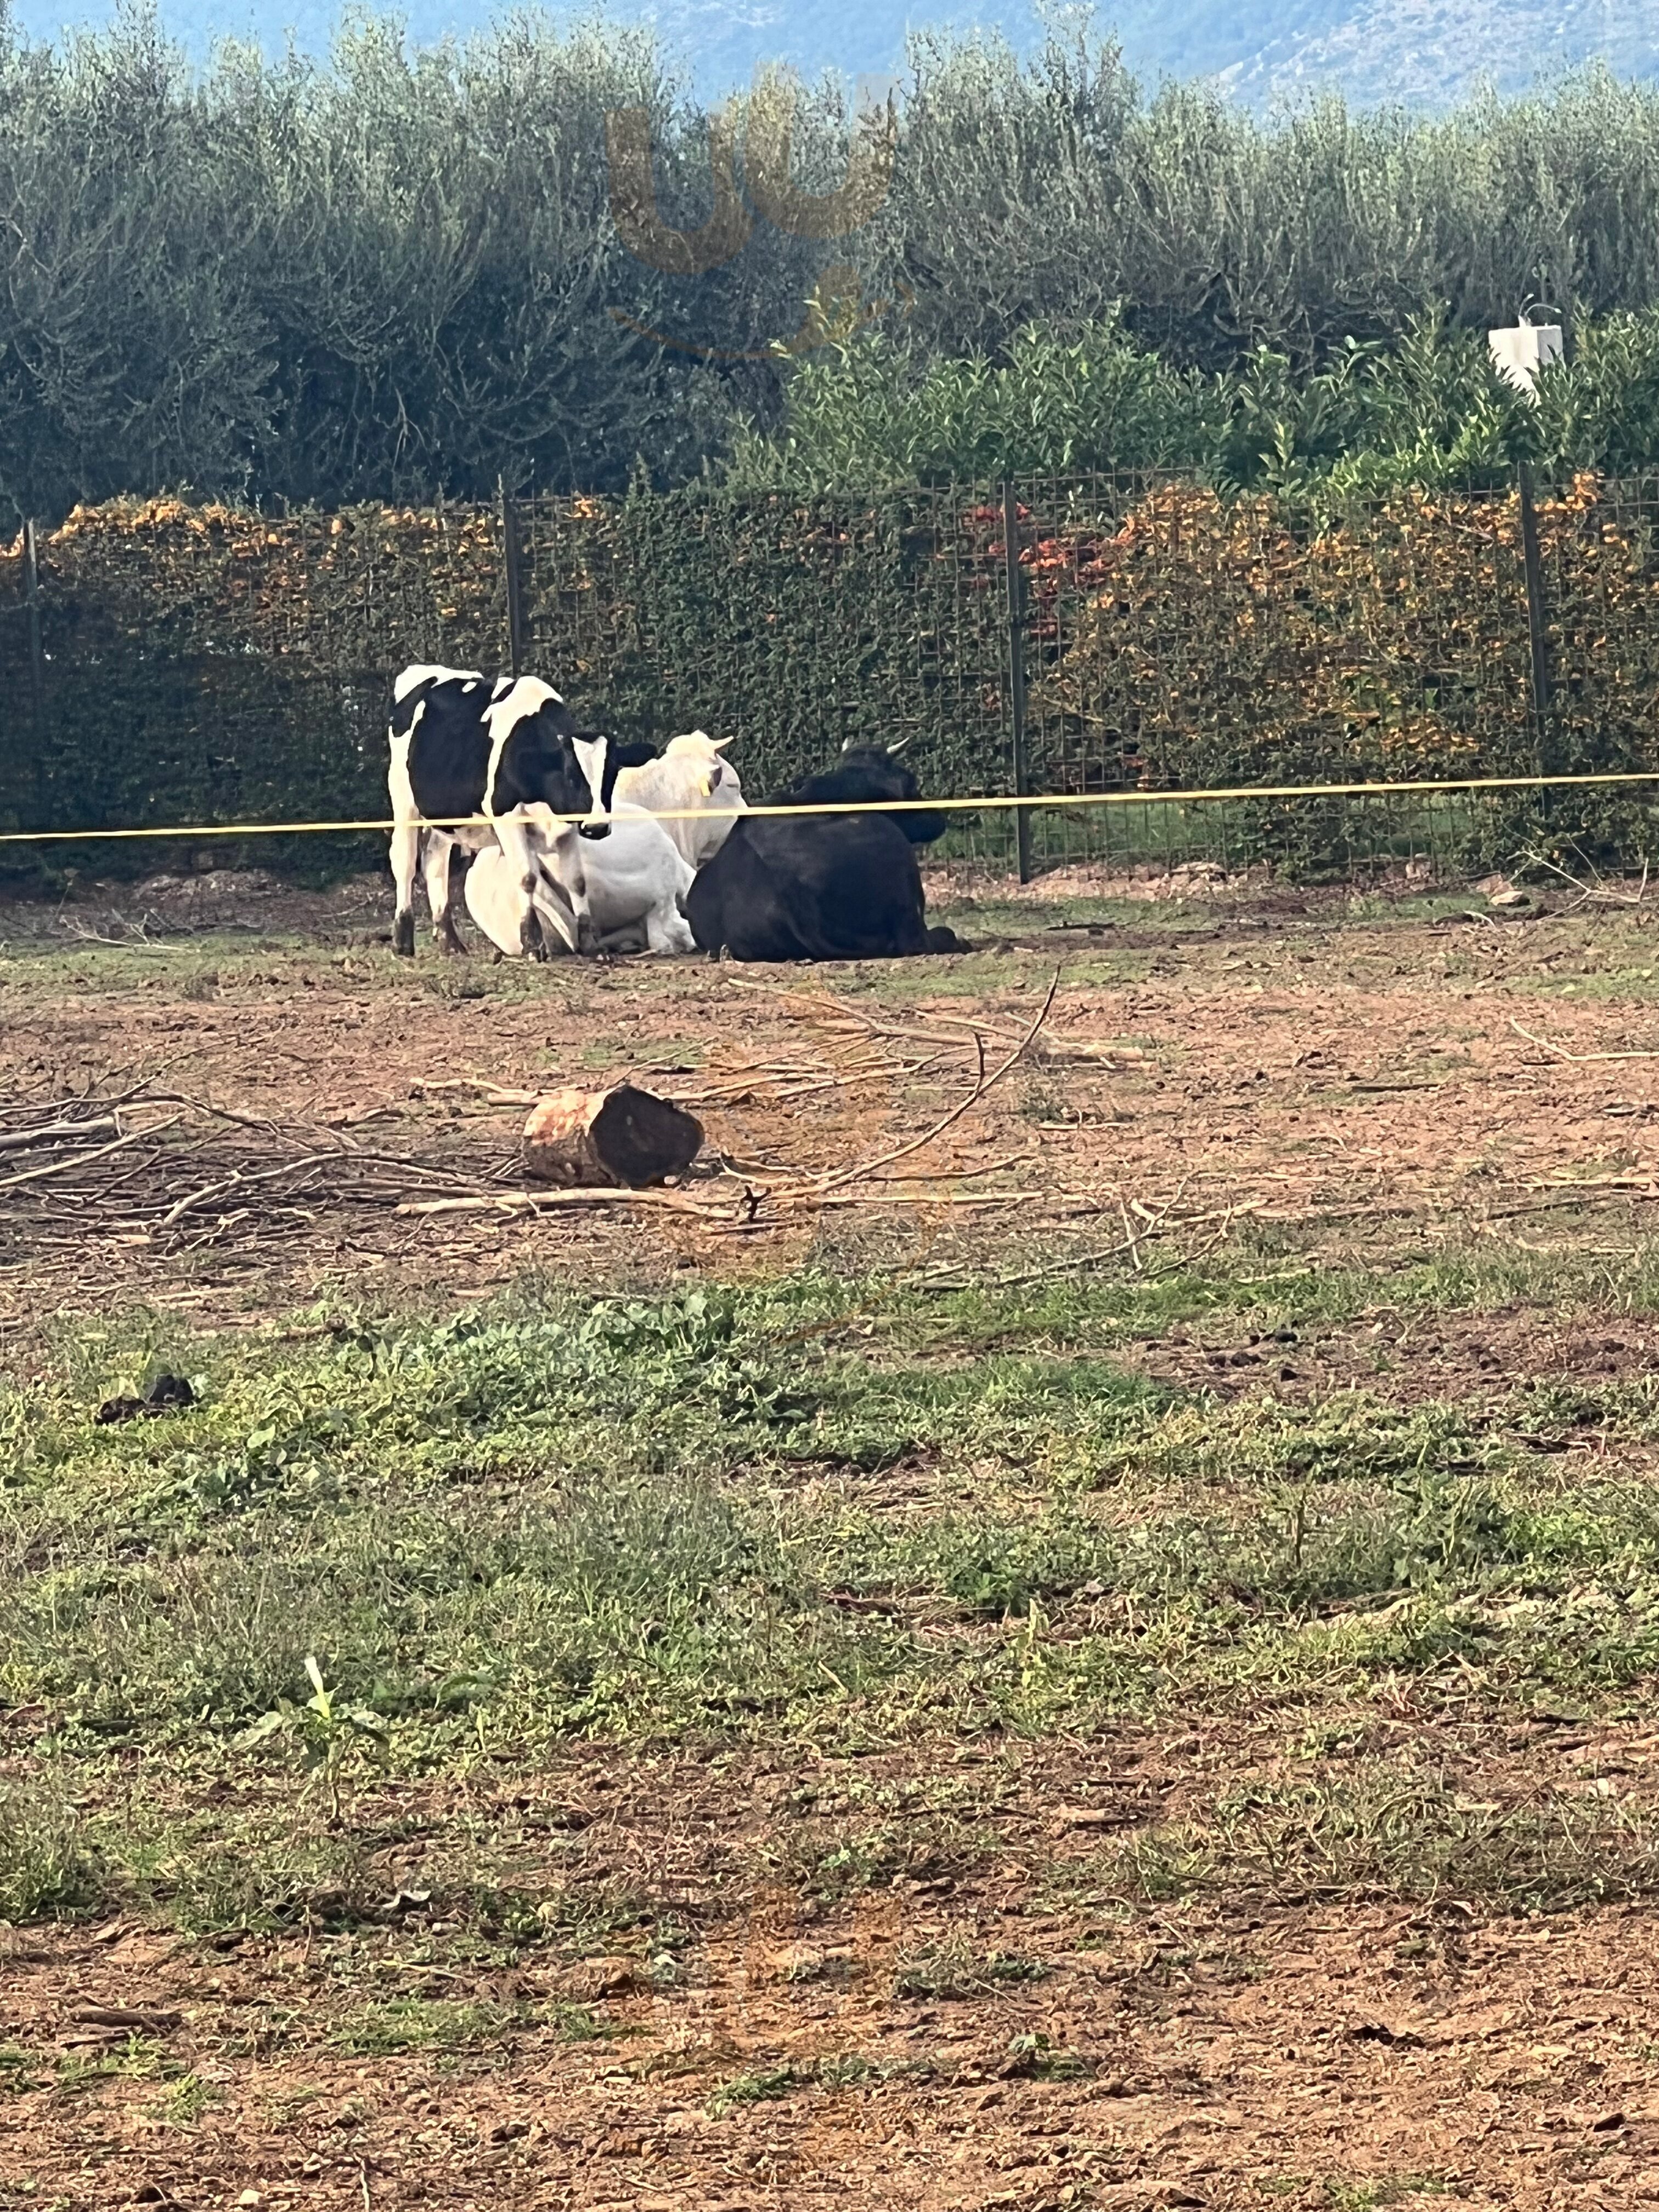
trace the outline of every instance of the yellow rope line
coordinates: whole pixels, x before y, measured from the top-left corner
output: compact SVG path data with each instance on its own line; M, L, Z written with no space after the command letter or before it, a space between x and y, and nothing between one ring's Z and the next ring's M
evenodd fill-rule
M927 799L880 802L832 802L727 809L631 810L656 822L815 817L828 814L980 811L1142 805L1179 805L1249 799L1285 799L1444 793L1659 782L1659 770L1382 782L1211 787L1202 789ZM387 819L215 824L0 833L0 844L288 835L388 833L398 825ZM488 817L476 816L422 820L417 826L426 828L494 827ZM592 813L556 816L560 822L579 824L607 818Z

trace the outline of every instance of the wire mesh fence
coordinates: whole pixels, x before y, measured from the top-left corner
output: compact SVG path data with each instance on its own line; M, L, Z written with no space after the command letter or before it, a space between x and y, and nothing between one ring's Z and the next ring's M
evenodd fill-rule
M587 724L658 741L694 726L728 738L749 793L763 796L851 743L904 740L929 794L1112 796L1110 806L1034 809L1027 825L1030 865L1270 864L1288 872L1357 874L1414 861L1439 870L1573 842L1603 865L1639 862L1649 850L1654 806L1644 786L1436 795L1385 788L1421 781L1650 770L1659 684L1659 483L1581 479L1532 495L1530 537L1524 490L1406 493L1347 504L1220 493L1169 477L1090 475L837 498L732 497L714 488L412 509L268 516L165 500L78 512L39 545L39 596L27 619L21 544L0 556L0 823L15 830L374 817L385 811L385 725L392 676L411 659L544 673L576 702ZM1008 811L955 817L945 850L960 860L1006 867L1021 856ZM374 850L359 839L258 851L260 860L333 866ZM1384 786L1361 797L1274 797L1281 786ZM1216 803L1192 794L1243 787L1256 795Z

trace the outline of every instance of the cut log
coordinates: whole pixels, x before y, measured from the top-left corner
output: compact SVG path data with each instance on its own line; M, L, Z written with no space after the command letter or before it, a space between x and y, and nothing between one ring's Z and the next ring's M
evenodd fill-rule
M527 1120L523 1136L523 1165L528 1176L568 1187L647 1187L687 1169L701 1148L704 1132L696 1119L672 1103L626 1082L597 1093L565 1089L539 1100Z

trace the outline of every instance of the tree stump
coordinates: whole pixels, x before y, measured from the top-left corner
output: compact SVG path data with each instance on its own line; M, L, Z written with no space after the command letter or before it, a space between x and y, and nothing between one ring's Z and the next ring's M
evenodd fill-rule
M527 1176L567 1187L645 1187L685 1170L700 1150L704 1134L698 1120L671 1103L625 1082L596 1093L566 1088L539 1101L528 1117L523 1133L523 1164Z

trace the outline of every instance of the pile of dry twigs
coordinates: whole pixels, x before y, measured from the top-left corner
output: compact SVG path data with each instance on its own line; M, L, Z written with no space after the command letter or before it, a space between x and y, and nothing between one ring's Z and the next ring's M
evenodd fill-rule
M47 1270L55 1254L83 1264L91 1251L140 1248L170 1257L205 1250L251 1255L329 1217L395 1211L412 1190L482 1190L483 1175L463 1176L434 1158L395 1154L344 1129L265 1121L147 1084L76 1097L0 1101L0 1265ZM484 1172L507 1172L504 1161Z
M1055 1036L1048 1030L1059 973L1033 1016L1023 1022L929 1011L925 1018L895 1018L814 992L765 991L811 1035L811 1049L769 1058L732 1056L690 1081L659 1085L678 1104L718 1116L726 1136L672 1188L562 1189L526 1184L513 1109L534 1104L538 1094L467 1077L414 1085L414 1097L448 1093L440 1143L410 1145L396 1109L380 1107L349 1123L279 1122L148 1084L80 1096L0 1100L0 1273L29 1283L104 1272L124 1253L200 1263L216 1273L267 1267L281 1249L324 1240L342 1254L363 1237L374 1250L419 1237L433 1216L542 1217L582 1208L647 1208L686 1217L716 1235L760 1236L830 1208L857 1206L1024 1207L1028 1218L1122 1218L1121 1250L1139 1267L1146 1244L1211 1220L1174 1200L1158 1210L1097 1189L1062 1189L1018 1172L1038 1156L1033 1149L964 1161L946 1139L1020 1061L1133 1065L1136 1048ZM793 1108L832 1092L878 1085L894 1102L956 1075L961 1085L952 1103L862 1157L823 1164L821 1129L810 1112L793 1133L811 1164L781 1161L740 1141L745 1106ZM485 1127L455 1127L456 1094L469 1095Z

